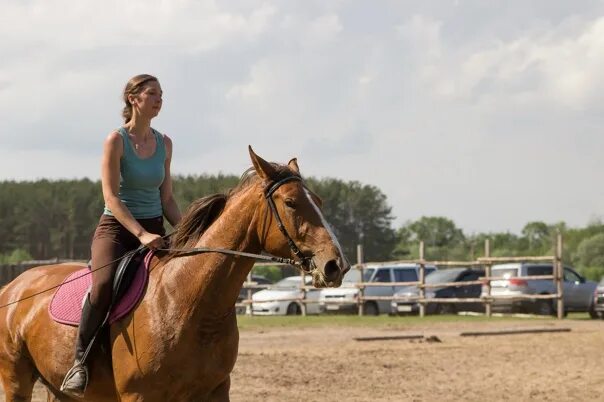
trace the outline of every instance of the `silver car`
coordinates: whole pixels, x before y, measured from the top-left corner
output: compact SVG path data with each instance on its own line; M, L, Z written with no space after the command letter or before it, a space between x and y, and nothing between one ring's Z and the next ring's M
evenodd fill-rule
M495 297L492 304L492 310L535 313L543 315L554 315L556 310L556 299L538 299L534 300L526 299L518 299L514 300L502 298L497 300L496 296L532 295L556 294L556 286L553 280L526 280L521 277L552 275L553 269L553 263L510 263L493 265L491 276L498 278L491 281L491 295ZM594 294L597 284L584 278L571 268L564 266L563 283L563 296L565 312L589 312L594 315ZM482 287L482 296L486 296L486 286Z
M351 313L358 312L358 300L360 293L357 283L364 282L391 283L396 282L413 282L418 280L419 274L419 264L391 264L385 263L383 264L369 264L364 267L362 281L360 270L353 267L344 277L341 287L322 289L319 301L319 306L322 312L346 312ZM363 305L364 314L371 315L377 315L381 313L390 313L391 300L366 300ZM403 288L400 286L367 286L364 290L364 297L392 297L394 293ZM425 276L437 269L433 266L425 266Z

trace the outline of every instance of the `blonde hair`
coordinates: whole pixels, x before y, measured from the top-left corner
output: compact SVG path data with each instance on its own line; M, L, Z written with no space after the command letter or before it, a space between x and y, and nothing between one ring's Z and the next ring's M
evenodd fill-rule
M124 89L123 94L123 98L125 105L122 111L122 117L124 118L124 122L127 123L131 120L133 112L132 111L132 105L128 99L128 95L137 95L141 93L144 89L146 84L153 81L159 82L157 78L151 75L147 74L141 74L133 77L128 81Z

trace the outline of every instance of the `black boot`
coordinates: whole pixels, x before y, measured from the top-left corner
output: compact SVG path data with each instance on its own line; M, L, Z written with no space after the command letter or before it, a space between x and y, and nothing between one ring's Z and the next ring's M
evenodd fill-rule
M89 298L89 294L87 294L82 310L82 314L78 331L76 342L75 360L73 365L66 375L61 386L60 391L77 398L83 397L86 388L88 384L88 369L85 362L87 356L98 331L102 325L107 314L103 311L99 310L92 305Z

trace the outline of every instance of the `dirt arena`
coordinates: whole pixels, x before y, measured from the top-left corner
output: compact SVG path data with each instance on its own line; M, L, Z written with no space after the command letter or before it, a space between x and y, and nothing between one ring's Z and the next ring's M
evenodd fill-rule
M304 328L243 328L241 335L239 359L232 376L231 401L506 401L587 401L604 400L604 321L576 320L520 320L417 323L406 326L385 326L370 328L354 326L319 326ZM501 329L506 328L570 328L571 332L479 337L460 337L459 332ZM434 336L438 339L402 340L359 342L354 337L404 335ZM41 387L37 385L35 401L45 401Z

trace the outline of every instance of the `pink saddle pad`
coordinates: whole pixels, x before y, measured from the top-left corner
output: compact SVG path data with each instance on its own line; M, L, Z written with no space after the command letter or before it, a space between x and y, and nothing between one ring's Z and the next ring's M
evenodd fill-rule
M60 286L55 293L49 305L49 312L52 318L57 322L69 325L78 326L80 322L82 305L85 297L91 285L92 277L88 268L84 268L69 275ZM140 264L129 288L119 302L112 308L109 319L110 324L121 318L133 309L142 296L148 279L148 269L153 253L151 250L145 257L143 262Z

